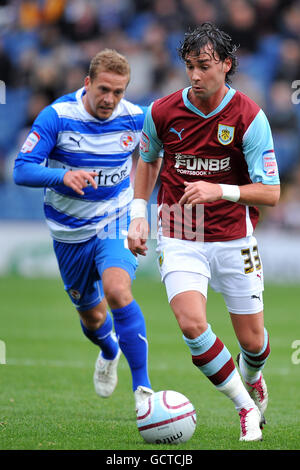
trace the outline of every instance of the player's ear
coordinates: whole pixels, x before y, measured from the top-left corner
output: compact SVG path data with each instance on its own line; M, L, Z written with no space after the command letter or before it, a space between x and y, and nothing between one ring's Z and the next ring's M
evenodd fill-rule
M90 76L86 76L84 82L84 86L86 91L89 89L91 82Z
M232 66L232 62L231 58L227 57L227 59L226 57L223 63L224 65L224 72L227 73L229 72Z

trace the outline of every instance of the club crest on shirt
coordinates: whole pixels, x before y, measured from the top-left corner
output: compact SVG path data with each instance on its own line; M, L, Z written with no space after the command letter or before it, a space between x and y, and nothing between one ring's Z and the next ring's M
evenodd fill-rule
M135 146L135 137L133 132L126 132L121 135L120 140L121 147L125 150L133 150Z
M234 137L235 127L226 125L224 124L218 124L218 134L217 134L219 142L223 145L227 145L231 143L232 142Z

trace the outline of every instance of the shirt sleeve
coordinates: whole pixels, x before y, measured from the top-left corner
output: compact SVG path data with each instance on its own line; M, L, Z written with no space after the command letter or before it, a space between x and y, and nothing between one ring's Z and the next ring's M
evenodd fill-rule
M141 110L143 111L144 117L145 118L147 114L149 107L150 106L140 106Z
M243 150L248 167L248 172L253 183L260 182L264 184L275 185L280 184L280 180L279 176L272 135L268 120L264 112L260 110L246 131L243 138Z
M15 161L13 175L15 184L33 187L49 187L63 184L63 177L67 170L63 169L54 169L46 167L49 155L56 144L58 132L58 117L56 112L50 105L42 111L36 119L17 157Z
M146 115L142 131L140 143L140 155L142 159L146 162L153 162L158 158L162 156L161 150L162 152L163 145L160 139L158 138L156 129L155 124L153 120L152 113L152 107L153 103L149 107Z

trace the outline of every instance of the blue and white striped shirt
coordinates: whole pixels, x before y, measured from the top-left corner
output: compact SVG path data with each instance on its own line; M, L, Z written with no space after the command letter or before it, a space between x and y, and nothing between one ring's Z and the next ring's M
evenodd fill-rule
M105 226L108 220L112 220L126 212L133 196L133 191L130 181L130 175L132 164L132 154L139 142L144 120L146 109L122 99L110 117L105 120L99 120L88 113L83 105L82 98L84 87L76 92L63 96L47 107L39 114L15 162L14 179L17 184L35 187L45 187L44 211L51 234L55 240L73 243L85 241L95 235L100 228ZM98 190L89 186L83 190L85 195L81 196L62 183L66 171L79 169L97 172Z

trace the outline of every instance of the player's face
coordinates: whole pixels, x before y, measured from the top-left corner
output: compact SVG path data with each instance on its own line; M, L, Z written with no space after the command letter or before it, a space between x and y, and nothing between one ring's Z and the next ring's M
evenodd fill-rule
M110 117L124 95L129 79L127 75L125 76L115 73L107 71L99 71L97 75L92 81L88 75L85 80L85 87L86 93L83 98L84 105L86 109L91 115L100 119L107 119Z
M223 61L220 60L215 52L214 56L209 46L205 46L199 55L191 53L187 55L185 59L186 67L186 71L192 86L191 95L196 100L207 100L220 91L225 85L225 81L226 73L231 69L231 59L226 59Z

